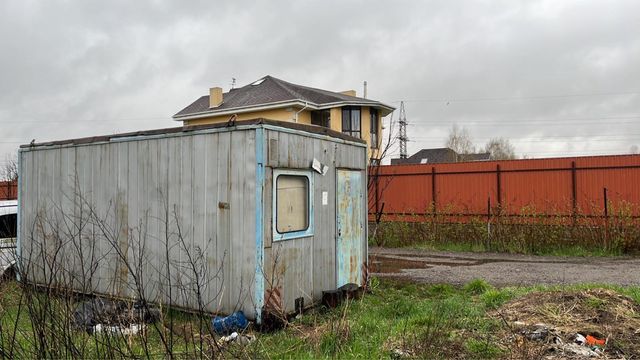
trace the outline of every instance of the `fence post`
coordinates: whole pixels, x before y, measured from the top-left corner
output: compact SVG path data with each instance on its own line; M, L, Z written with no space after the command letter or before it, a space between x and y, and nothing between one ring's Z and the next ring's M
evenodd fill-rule
M497 204L499 209L501 210L502 206L501 187L501 168L499 164L497 164L496 166L496 170L497 190Z
M609 230L608 209L608 195L607 193L608 191L606 187L604 187L603 190L604 211L605 223L605 249L608 249L609 243Z
M435 216L437 212L436 207L436 171L435 167L432 167L432 173L431 171L432 181L431 191L432 195L432 210L433 216Z
M374 182L375 196L374 194L375 209L376 217L379 212L380 212L379 205L379 168L377 168L375 173L374 176Z
M490 250L491 248L491 199L489 195L487 202L487 241L486 250Z
M572 185L572 211L573 225L575 226L576 222L577 210L577 189L576 170L576 166L575 161L572 161L571 165Z

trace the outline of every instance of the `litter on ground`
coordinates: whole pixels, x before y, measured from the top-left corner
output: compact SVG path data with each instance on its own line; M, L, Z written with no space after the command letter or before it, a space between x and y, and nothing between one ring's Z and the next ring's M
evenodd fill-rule
M638 333L640 326L640 306L632 299L612 290L600 289L581 291L535 292L507 303L490 314L505 324L504 329L500 335L502 345L520 358L528 358L535 357L547 359L574 358L595 358L614 359L635 358L640 352L640 337Z

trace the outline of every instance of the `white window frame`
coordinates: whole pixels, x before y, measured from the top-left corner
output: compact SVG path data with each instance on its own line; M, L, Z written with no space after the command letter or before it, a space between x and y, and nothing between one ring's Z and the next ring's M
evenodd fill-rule
M312 171L307 170L273 169L272 192L272 217L273 241L279 241L300 238L313 236L314 230L314 179ZM283 233L279 233L277 227L277 180L279 175L302 176L307 178L309 188L308 189L308 226L305 230Z

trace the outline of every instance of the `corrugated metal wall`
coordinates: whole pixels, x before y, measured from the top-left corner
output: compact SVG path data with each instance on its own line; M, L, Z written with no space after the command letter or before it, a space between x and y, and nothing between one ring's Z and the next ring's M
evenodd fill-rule
M72 282L77 290L137 298L136 276L148 300L197 309L194 272L190 264L197 263L204 310L228 312L240 308L253 317L253 291L255 272L255 233L254 229L255 197L255 131L234 131L129 141L113 141L109 143L78 146L26 149L20 152L21 170L20 183L20 256L31 266L27 277L39 283L67 285Z
M196 309L200 308L195 291L202 290L203 310L228 313L240 308L252 319L271 290L278 290L281 310L294 311L296 298L304 297L306 306L320 299L323 291L336 289L336 169L349 169L362 171L362 188L366 189L366 145L292 129L260 125L246 130L219 129L210 131L153 135L149 137L115 138L110 141L85 145L60 145L23 148L20 152L20 255L27 267L26 279L48 285L72 285L76 290L136 298L140 285L147 300ZM311 172L314 182L314 232L311 237L274 241L272 224L273 174L276 169L297 169ZM311 171L313 158L328 166L325 176ZM362 259L367 259L366 223L361 240ZM362 219L367 218L366 202L362 200ZM256 187L256 179L264 182L264 188ZM256 197L264 200L256 209ZM323 204L323 192L327 193L327 202Z
M366 167L366 147L324 140L313 137L270 130L266 135L265 150L268 155L265 179L265 209L269 209L265 214L265 256L266 290L280 292L283 308L288 312L294 310L294 299L303 297L308 305L321 299L322 291L336 289L336 204L335 200L336 188L336 169L341 168L361 170L364 174ZM315 231L313 237L302 238L272 242L272 214L271 209L273 189L273 169L294 169L309 170L313 158L330 167L324 176L314 172L314 223ZM328 192L328 205L322 205L322 191ZM362 240L362 250L366 255L366 233ZM366 176L363 175L363 188L366 188ZM366 207L362 206L363 216L366 216Z
M460 219L500 212L504 215L515 216L533 213L541 215L582 216L597 217L605 215L605 187L608 215L614 216L622 213L633 216L640 216L640 155L623 155L619 156L605 156L454 163L382 166L371 171L369 202L369 212L371 216L379 211L384 204L383 212L389 220L398 219L410 220L411 215L423 215L435 212L461 215Z

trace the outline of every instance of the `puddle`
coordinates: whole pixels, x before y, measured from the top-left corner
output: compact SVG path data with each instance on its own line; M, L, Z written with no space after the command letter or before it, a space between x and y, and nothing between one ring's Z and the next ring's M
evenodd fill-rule
M374 273L391 274L397 274L409 269L426 269L432 267L423 261L419 260L415 260L392 258L376 255L370 255L369 262L370 271Z
M570 262L564 261L521 259L485 258L478 258L447 256L443 255L421 254L393 253L395 254L370 254L369 259L369 264L371 272L379 275L394 276L401 276L411 270L420 269L429 269L437 266L456 267L466 267L475 266L493 263L532 263L549 264L556 263L567 264Z
M472 266L493 263L525 263L548 264L578 264L584 261L555 260L547 259L524 258L520 259L506 258L502 257L488 258L449 255L433 254L420 254L404 252L395 252L390 254L376 254L371 256L383 258L387 261L394 261L400 259L403 261L418 262L425 262L429 265L460 266Z

